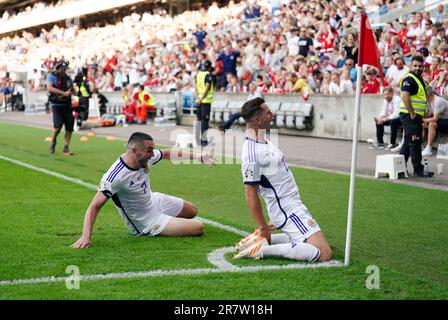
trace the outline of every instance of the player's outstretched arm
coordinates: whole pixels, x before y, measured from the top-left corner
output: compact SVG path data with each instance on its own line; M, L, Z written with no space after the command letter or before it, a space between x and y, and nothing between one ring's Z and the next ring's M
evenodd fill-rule
M88 209L87 209L85 217L84 222L83 232L81 238L73 244L72 243L71 248L87 248L91 245L91 240L92 230L96 219L99 212L104 205L108 199L102 192L97 192L95 196L91 202Z
M170 160L196 160L207 165L211 167L216 165L216 157L213 155L208 153L204 153L202 154L184 150L180 148L171 148L173 149L168 149L162 150L163 154L163 159Z

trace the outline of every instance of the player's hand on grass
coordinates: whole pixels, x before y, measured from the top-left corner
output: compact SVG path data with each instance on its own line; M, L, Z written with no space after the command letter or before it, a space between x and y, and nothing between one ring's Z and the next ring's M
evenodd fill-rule
M86 238L82 237L80 239L73 244L72 243L71 248L88 248L90 246L91 242L90 238Z

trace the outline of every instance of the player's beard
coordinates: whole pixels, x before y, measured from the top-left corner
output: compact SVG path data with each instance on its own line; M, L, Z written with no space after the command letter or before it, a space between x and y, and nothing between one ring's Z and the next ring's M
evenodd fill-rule
M145 169L147 168L149 159L148 159L143 158L139 159L138 164L139 162L140 167Z

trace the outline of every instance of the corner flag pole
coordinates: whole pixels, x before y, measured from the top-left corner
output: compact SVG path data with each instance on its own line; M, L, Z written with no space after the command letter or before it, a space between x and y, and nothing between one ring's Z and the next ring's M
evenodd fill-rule
M357 70L356 98L355 105L353 132L352 151L350 181L348 211L346 236L345 257L344 265L348 266L350 262L351 240L353 214L355 186L358 141L359 131L359 119L361 96L361 87L362 71L363 59L362 59L364 52L365 25L366 15L361 14L360 26L358 59Z
M372 29L366 14L361 12L359 40L358 62L357 69L357 76L356 97L354 119L353 141L352 148L352 155L350 183L348 213L345 256L345 260L344 264L348 266L350 262L351 238L353 214L356 171L357 151L359 132L359 120L361 97L361 89L362 67L365 63L366 64L376 67L379 71L381 77L383 80L383 74L380 62L380 52L378 49Z
M349 201L348 210L347 229L346 236L345 259L344 266L348 266L350 261L351 239L352 227L353 213L354 201L355 181L356 173L357 153L359 130L359 115L360 111L361 91L362 66L358 64L357 69L357 82L356 97L354 119L353 141L352 146L351 172L350 177Z

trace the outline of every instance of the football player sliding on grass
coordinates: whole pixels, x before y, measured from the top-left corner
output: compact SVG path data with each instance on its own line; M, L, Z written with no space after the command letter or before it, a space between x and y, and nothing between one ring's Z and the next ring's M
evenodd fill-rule
M332 251L323 233L313 217L300 199L299 191L293 176L285 162L283 153L269 141L265 137L265 131L269 128L273 115L265 102L262 98L255 98L245 103L242 107L242 116L246 122L246 139L243 145L242 156L242 172L245 189L246 199L250 213L258 226L257 230L243 239L236 245L237 253L233 258L251 258L258 259L267 256L276 256L296 260L312 261L328 261L332 255ZM264 198L271 224L267 223L263 215L259 194ZM284 232L279 234L270 234L274 228Z
M198 155L178 149L156 150L153 139L149 134L137 132L132 134L127 144L128 151L118 158L102 178L98 191L89 205L85 215L82 237L70 247L75 248L85 248L90 246L93 226L100 210L109 199L113 201L129 230L136 236L154 236L158 235L169 236L195 236L204 234L203 222L191 219L197 215L198 210L195 205L185 200L172 196L152 191L150 187L149 174L153 166L163 159L176 160L196 159L211 166L215 165L215 157L208 155Z

